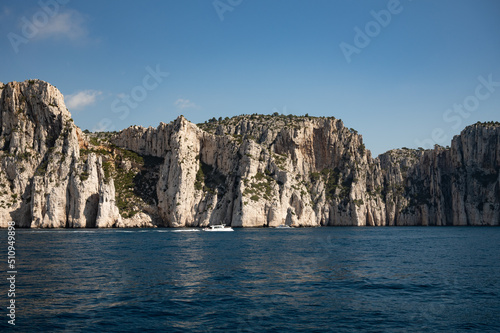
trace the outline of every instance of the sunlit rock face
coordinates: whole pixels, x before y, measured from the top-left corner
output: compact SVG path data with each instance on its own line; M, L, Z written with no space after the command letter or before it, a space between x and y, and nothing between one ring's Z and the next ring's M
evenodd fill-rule
M80 149L86 145L83 133L74 124L64 102L64 98L57 88L41 80L30 80L21 83L13 82L2 85L0 101L0 158L2 171L0 175L1 192L0 207L0 226L5 227L8 221L14 220L19 227L47 227L51 228L72 227L76 228L95 227L97 216L106 216L107 221L120 221L120 216L116 208L99 199L112 191L104 181L101 158L91 153L85 158L80 158ZM108 226L114 223L108 222Z
M0 84L0 226L4 227L13 219L19 227L61 228L153 227L157 226L190 227L224 224L240 227L254 227L286 225L299 226L472 225L498 225L500 220L500 127L499 123L477 124L468 127L453 139L450 148L437 147L432 150L395 149L373 158L357 131L347 128L339 119L272 115L248 115L210 121L196 126L181 116L169 124L161 123L157 128L133 126L115 134L84 134L73 122L60 92L50 84L39 80Z
M374 158L365 148L362 138L355 130L346 128L340 119L328 118L254 115L215 120L196 126L181 116L170 124L162 124L157 128L131 127L120 132L114 140L115 144L140 153L166 157L157 187L158 207L163 221L170 226L202 226L219 223L247 227L276 226L282 224L297 226L314 226L459 225L498 225L500 218L499 170L500 166L500 124L477 124L467 127L460 135L455 137L450 148L437 147L432 150L395 149Z

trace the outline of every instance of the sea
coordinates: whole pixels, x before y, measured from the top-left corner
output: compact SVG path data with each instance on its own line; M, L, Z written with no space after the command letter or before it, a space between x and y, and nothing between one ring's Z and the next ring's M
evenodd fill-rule
M0 331L35 332L476 332L500 332L500 227L320 227L322 228L237 229L233 232L212 232L165 229L72 229L50 230L16 229L15 327L8 323L7 245L2 246L3 291L0 297L2 311ZM1 244L7 243L7 230L0 230Z

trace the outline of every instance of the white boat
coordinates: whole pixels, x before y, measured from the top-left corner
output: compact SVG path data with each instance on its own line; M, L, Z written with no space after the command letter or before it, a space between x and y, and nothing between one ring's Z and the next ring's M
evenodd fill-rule
M223 224L219 225L212 225L206 228L203 228L203 231L215 231L220 232L231 231L235 231L230 227L225 227L225 225Z
M292 228L290 226L283 224L281 225L274 227L276 228Z

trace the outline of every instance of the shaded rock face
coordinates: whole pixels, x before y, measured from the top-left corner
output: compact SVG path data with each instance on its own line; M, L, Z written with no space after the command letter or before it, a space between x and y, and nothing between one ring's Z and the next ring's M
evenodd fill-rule
M297 226L472 225L498 225L500 220L500 125L496 123L471 125L454 138L450 148L437 147L433 150L398 149L389 151L374 159L365 147L362 138L355 130L346 128L339 119L286 116L242 116L195 125L181 116L169 124L161 123L157 128L132 126L115 135L105 133L106 141L83 133L73 123L60 92L48 83L36 79L19 83L0 84L0 227L6 227L8 221L14 220L19 227L152 227L156 226L191 227L224 224L239 227L277 226L283 224Z
M453 139L450 149L438 148L432 151L426 151L420 159L418 164L409 171L406 181L404 194L409 203L400 213L398 218L402 225L499 225L500 219L500 125L483 125L477 124L468 127L458 136Z
M500 220L499 170L500 166L500 126L479 124L470 126L454 139L450 149L419 150L403 149L389 151L373 159L355 130L346 128L340 120L329 118L244 116L195 125L181 117L169 124L162 124L157 128L131 127L120 132L114 139L114 144L140 153L165 157L157 187L158 205L161 217L165 224L172 227L195 226L224 223L232 226L255 227L285 224L296 226L329 226L440 225L498 225Z
M101 158L91 153L86 160L79 157L80 145L86 145L83 133L74 124L65 106L62 94L54 86L39 80L30 80L21 83L13 82L6 84L0 91L0 159L2 172L0 176L0 226L6 227L8 221L14 220L19 227L73 227L78 228L102 226L110 226L122 220L114 203L114 192L113 183L108 184L104 181Z

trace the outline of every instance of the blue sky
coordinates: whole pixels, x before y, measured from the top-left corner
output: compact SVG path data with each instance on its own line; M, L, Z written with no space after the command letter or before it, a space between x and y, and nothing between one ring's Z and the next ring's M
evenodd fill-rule
M299 115L334 116L362 134L367 147L376 155L392 148L445 145L467 125L479 121L500 120L500 2L496 0L383 0L314 0L243 0L111 1L44 0L40 1L0 1L0 81L7 82L38 78L49 82L60 89L77 125L84 129L120 130L131 125L157 126L160 121L169 122L181 114L196 124L212 118L255 113L270 114L274 112Z

